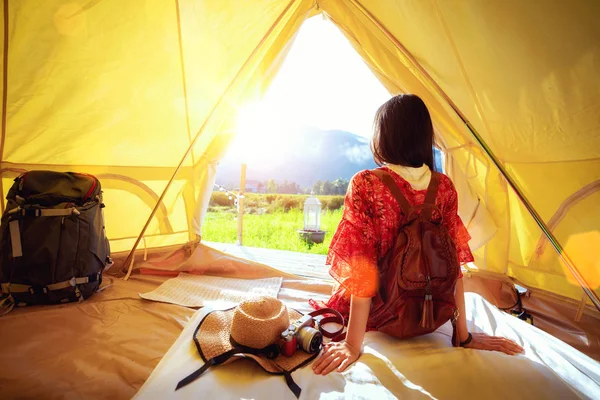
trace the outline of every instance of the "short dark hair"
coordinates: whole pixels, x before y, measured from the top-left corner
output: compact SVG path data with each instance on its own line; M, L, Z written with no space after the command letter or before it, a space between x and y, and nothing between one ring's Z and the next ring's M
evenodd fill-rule
M392 98L382 105L376 113L374 124L374 131L371 146L375 162L380 166L385 163L414 167L419 167L426 163L433 172L434 164L433 143L434 139L433 126L429 112L424 102L415 94L400 94Z

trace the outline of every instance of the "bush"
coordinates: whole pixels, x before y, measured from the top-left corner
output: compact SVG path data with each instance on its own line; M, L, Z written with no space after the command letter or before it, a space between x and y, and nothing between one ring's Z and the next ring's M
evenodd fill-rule
M331 211L337 210L341 208L344 204L344 197L342 196L337 196L329 199L328 200L326 208Z
M244 207L247 208L257 208L262 207L263 203L262 199L257 196L251 195L253 196L250 196L246 194L244 198Z
M221 192L212 192L211 197L209 204L209 206L233 206L234 204L234 199L229 199L229 195L227 193Z
M282 199L283 209L287 212L291 210L292 209L303 209L303 199L298 197L286 197Z
M266 197L266 201L268 204L272 204L277 199L278 195L274 194L267 194Z
M268 205L267 210L268 213L272 213L280 211L287 212L293 209L303 210L304 199L299 196L278 196L275 201Z
M268 194L246 193L244 200L245 213L249 213L248 209L252 213L258 213L260 208L261 212L271 213L280 211L285 212L292 210L298 210L303 211L304 203L308 196L304 195ZM213 191L209 205L213 209L218 208L229 211L235 210L234 204L235 198L230 199L227 193ZM317 196L321 203L323 210L335 211L343 207L344 200L344 196Z

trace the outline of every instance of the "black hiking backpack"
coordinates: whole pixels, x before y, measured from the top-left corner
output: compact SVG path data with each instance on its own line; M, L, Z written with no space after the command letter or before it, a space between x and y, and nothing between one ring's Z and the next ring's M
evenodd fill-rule
M111 266L110 250L104 226L102 195L100 182L94 176L72 172L63 173L48 171L30 171L16 178L7 196L7 204L0 223L0 280L3 296L11 295L17 305L51 304L80 301L92 295L100 286L104 270Z

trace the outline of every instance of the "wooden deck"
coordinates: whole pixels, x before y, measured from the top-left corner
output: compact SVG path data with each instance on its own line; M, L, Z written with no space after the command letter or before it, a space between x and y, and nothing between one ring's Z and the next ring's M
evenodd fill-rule
M333 280L328 273L328 268L325 264L326 256L279 250L242 246L231 244L204 241L203 243L218 250L232 255L238 257L261 263L296 275L327 280Z

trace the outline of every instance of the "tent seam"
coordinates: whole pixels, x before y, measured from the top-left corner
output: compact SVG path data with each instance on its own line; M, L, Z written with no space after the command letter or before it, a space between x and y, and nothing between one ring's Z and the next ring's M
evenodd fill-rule
M7 115L8 81L8 47L9 39L8 41L9 26L8 9L9 11L8 0L4 0L4 25L3 33L4 37L3 54L3 83L2 106L2 116L1 129L2 129L0 141L0 166L3 162L4 150L6 137ZM5 208L3 182L3 180L0 174L0 211L3 212Z
M510 252L512 237L511 210L510 200L509 196L508 187L506 179L500 180L504 190L505 197L507 225L507 232L506 257L505 274L509 274L508 273L510 258Z
M446 38L453 52L462 74L463 78L464 79L474 103L477 113L485 128L488 133L490 143L496 147L487 121L483 114L481 104L471 81L468 77L466 70L459 53L456 45L446 23L439 5L439 0L436 0L435 4L436 6L436 13L441 24L446 34Z
M189 103L187 91L187 85L183 44L181 25L181 17L179 0L175 0L178 38L179 51L181 71L182 85L184 100L186 125L188 138L188 145L191 145L192 142L189 109ZM192 195L195 196L196 192L195 177L193 173L189 183L191 185ZM194 212L186 210L188 229L188 233L190 229L190 217ZM192 169L196 164L194 150L192 147L191 151Z
M540 273L541 272L547 275L559 277L566 278L566 274L562 274L552 271L542 270L534 267L523 265L517 262L508 259L507 266L511 265L520 269L523 269L536 272L536 273ZM577 299L575 301L578 303Z
M176 5L176 9L179 51L181 71L182 82L182 86L184 98L184 102L186 115L186 122L188 137L188 142L192 143L191 142L191 130L189 118L189 108L187 92L187 88L185 66L183 50L182 36L181 31L181 24L180 13L179 0L175 0ZM192 164L194 164L194 155L192 151Z
M581 201L600 190L600 180L596 180L573 193L563 201L554 214L549 220L547 224L550 230L555 230L566 216L571 208L578 204ZM542 255L549 239L542 233L534 252L534 259L538 260Z

